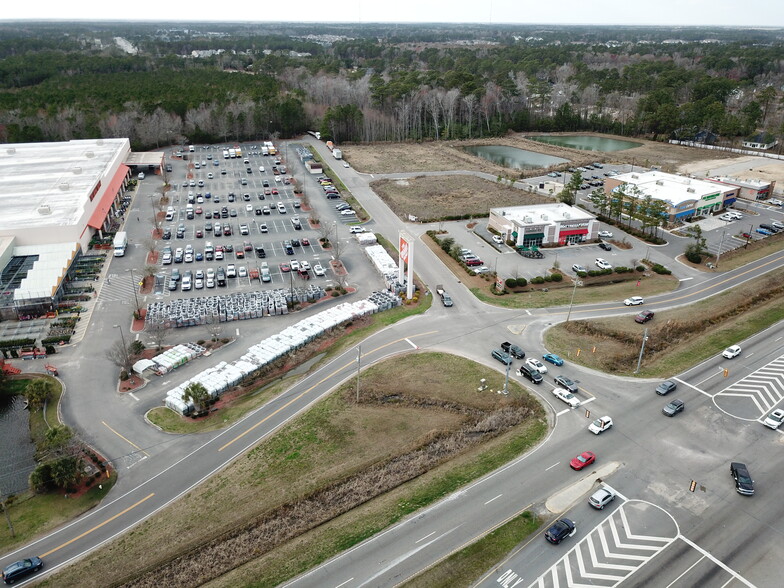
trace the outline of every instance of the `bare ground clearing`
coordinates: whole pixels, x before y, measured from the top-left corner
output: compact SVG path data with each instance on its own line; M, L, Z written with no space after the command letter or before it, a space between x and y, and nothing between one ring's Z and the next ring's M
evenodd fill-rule
M599 160L609 163L633 163L646 166L657 165L665 171L676 172L679 167L708 159L726 162L739 158L735 154L678 146L636 138L608 135L599 136L643 143L640 147L610 153L585 151L545 144L525 138L536 133L524 134L515 133L502 137L456 142L404 143L378 143L367 145L343 145L344 156L357 171L375 174L428 171L473 170L511 178L529 177L541 174L541 170L517 170L496 165L484 159L466 152L461 148L472 145L504 145L569 159L570 163L559 167L578 166ZM598 136L597 133L553 133L549 136L566 135Z
M542 407L515 382L509 397L476 393L476 385L483 376L493 388L502 386L502 373L448 354L412 354L373 366L362 373L359 406L354 401L354 381L321 402L269 439L185 497L110 545L88 556L85 564L68 568L47 583L59 586L97 586L130 581L132 585L198 585L248 561L249 567L275 538L257 535L257 527L268 513L275 513L272 523L311 508L318 493L349 483L368 472L370 488L381 487L385 478L376 471L390 462L394 468L436 443L438 460L455 447L454 462L475 459L489 463L488 448L496 446L492 459L508 455L494 443L511 435L530 434L531 422L543 423ZM398 497L387 525L412 501L398 485L391 489ZM419 474L405 486L440 471L443 477L455 464L448 460ZM347 494L340 500L316 501L325 509L347 505ZM319 542L298 553L307 562L321 548ZM498 435L488 435L486 446L481 438L504 421L511 424ZM351 510L339 515L344 525L358 525ZM323 522L309 515L306 520L313 528ZM526 415L519 424L514 424L513 414ZM264 578L274 573L265 568ZM292 566L290 556L283 563ZM362 535L362 528L351 530ZM290 532L291 526L279 532Z
M486 215L491 207L516 206L552 202L549 198L531 193L496 182L487 181L479 177L467 175L457 176L422 176L397 180L387 179L377 180L371 184L372 188L395 213L402 217L411 214L416 216L422 221L434 219L482 214Z

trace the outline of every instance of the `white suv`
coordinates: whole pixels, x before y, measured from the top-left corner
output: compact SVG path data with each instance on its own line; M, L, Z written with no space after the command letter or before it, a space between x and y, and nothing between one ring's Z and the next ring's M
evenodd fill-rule
M232 278L236 277L236 268L234 264L228 264L227 267L226 271L226 275L228 278Z

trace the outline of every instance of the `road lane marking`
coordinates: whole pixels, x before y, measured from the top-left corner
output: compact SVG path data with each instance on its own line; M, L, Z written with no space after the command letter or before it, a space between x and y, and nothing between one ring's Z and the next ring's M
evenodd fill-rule
M131 391L129 394L130 398L131 397L136 401L138 402L139 401L138 397L136 397Z
M436 531L434 531L416 541L415 544L419 543L424 540L436 533Z
M226 443L218 449L218 453L222 451L247 435L273 417L312 391L319 386L345 369L353 368L356 362L353 358L352 360L339 367L308 388L274 411ZM402 338L390 342L362 354L361 357L366 357L370 354L403 341L407 341L407 338ZM411 337L418 337L436 333L439 331L431 331L413 336Z
M411 339L406 338L405 341L411 345L414 349L419 349L419 348L416 344L411 341L409 340Z
M689 387L706 396L713 399L713 395L679 378L674 377L670 378L684 385Z
M719 368L719 371L718 371L702 380L696 383L699 386L711 379L719 375L723 374L723 368Z
M710 560L715 564L720 567L739 581L750 588L756 588L753 584L748 581L715 557L684 536L679 534L679 539L686 543Z
M354 577L353 577L336 586L335 588L339 588L345 585L354 580Z
M503 496L503 494L500 494L495 497L485 502L484 505L486 505Z
M145 456L150 457L150 454L134 443L115 430L111 427L104 421L101 423L112 432L132 446L134 448L145 455Z
M680 282L688 281L694 279L693 277L689 277L685 278L679 279Z
M545 471L548 471L553 468L559 465L561 463L559 462L558 462L547 468L546 469Z
M64 543L43 554L39 555L39 557L44 558L69 545L91 533L99 529L140 505L154 496L155 496L155 492L150 494L137 502L106 520L86 531Z

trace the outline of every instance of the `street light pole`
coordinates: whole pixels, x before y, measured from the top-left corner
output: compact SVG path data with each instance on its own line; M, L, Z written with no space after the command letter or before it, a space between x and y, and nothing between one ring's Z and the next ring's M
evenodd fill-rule
M715 267L718 269L720 257L722 252L723 241L725 237L726 229L727 228L725 228L722 233L718 251L716 258L716 262Z
M573 304L577 286L579 281L575 279L574 281L574 285L567 316L566 322L569 322Z
M634 372L635 374L639 373L642 357L644 352L645 344L647 341L648 337L647 333L648 329L647 330L647 326L644 331L641 347L638 359L637 367Z
M120 332L123 349L123 353L125 365L129 368L130 372L131 383L133 384L134 380L132 370L129 365L129 357L128 348L125 343L124 334L121 325L117 324L118 325L113 325L113 328L117 328Z
M137 286L133 272L133 268L130 268L130 275L131 273L133 292L136 304L136 308L137 312L140 309L139 304L137 293Z
M357 360L357 366L356 389L356 399L357 405L359 402L359 392L360 378L361 356L361 345L362 344L358 345Z

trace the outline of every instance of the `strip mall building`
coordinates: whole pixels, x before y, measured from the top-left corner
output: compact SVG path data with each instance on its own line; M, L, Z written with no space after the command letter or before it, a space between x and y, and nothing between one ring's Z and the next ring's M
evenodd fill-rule
M489 213L489 221L488 228L493 229L501 234L506 241L511 240L518 246L564 245L594 240L598 238L599 224L593 215L582 209L562 203L545 204L491 209Z

